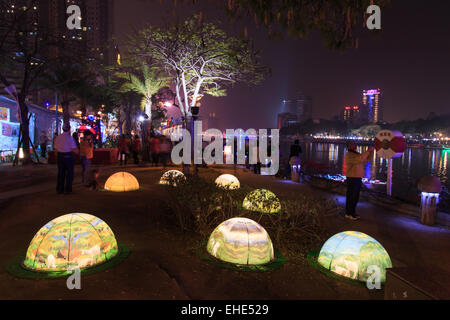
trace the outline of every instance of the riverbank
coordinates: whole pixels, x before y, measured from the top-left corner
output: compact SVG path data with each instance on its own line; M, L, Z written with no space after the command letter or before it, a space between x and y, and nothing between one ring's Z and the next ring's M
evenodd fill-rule
M194 253L199 241L204 240L194 233L184 232L164 222L164 216L169 213L167 190L157 183L164 170L160 168L130 166L124 169L136 176L142 188L138 191L125 193L93 192L81 186L77 175L73 195L56 195L53 182L35 184L36 191L6 199L0 210L0 265L5 266L12 258L25 251L36 231L47 222L60 215L73 212L83 212L95 215L105 220L114 232L118 241L127 245L131 250L130 256L118 266L99 273L82 277L82 290L67 290L64 279L54 280L31 280L15 278L2 269L0 273L0 298L13 299L384 299L384 290L370 290L329 277L308 265L305 259L289 259L280 269L266 273L240 272L222 268L200 258ZM379 208L363 200L358 209L362 219L354 222L345 219L337 212L326 213L325 226L329 236L342 231L353 230L364 232L378 240L387 250L395 267L408 267L417 269L418 274L426 268L442 274L450 273L450 233L448 228L421 226L415 218ZM342 196L315 189L305 184L298 184L268 176L255 175L248 170L221 168L200 169L200 175L210 177L225 173L235 174L242 183L252 188L266 188L275 192L280 199L295 199L299 193L320 201L334 200L342 207L344 200ZM102 168L100 180L103 184L109 175L123 169L116 166ZM55 165L44 169L52 180L49 172L56 170ZM40 177L37 172L30 176Z

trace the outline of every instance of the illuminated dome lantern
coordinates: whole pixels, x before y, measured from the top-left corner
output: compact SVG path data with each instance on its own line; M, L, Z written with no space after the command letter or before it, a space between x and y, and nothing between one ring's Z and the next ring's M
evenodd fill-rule
M159 182L159 184L171 185L175 186L177 185L177 181L184 180L186 179L184 175L181 171L177 170L169 170L163 174Z
M389 255L380 243L371 237L363 233L354 231L346 231L337 234L328 239L323 246L320 252L318 259L319 264L331 271L342 276L358 280L365 282L372 273L368 271L368 266L375 266L379 267L381 272L380 277L380 282L385 282L386 274L386 268L391 268L392 264Z
M136 178L131 174L127 172L117 172L109 177L105 184L105 189L111 191L122 192L138 190L139 188L139 184Z
M49 222L36 233L29 246L23 264L25 268L34 271L48 272L61 271L67 271L74 267L85 268L100 264L111 259L117 255L118 251L117 243L114 235L112 231L106 223L100 219L92 215L81 213L74 213L61 216Z
M253 220L245 218L232 218L222 223L212 232L207 245L207 251L213 256L223 261L236 264L249 265L258 265L268 263L274 259L274 251L271 239L265 229Z
M248 210L257 212L273 214L278 213L281 209L281 204L279 200L276 195L272 192L268 190L264 189L256 189L248 194L245 198L243 202L243 207Z
M229 174L221 174L215 181L216 185L221 188L224 189L232 190L239 189L240 187L240 183L238 179L233 175Z

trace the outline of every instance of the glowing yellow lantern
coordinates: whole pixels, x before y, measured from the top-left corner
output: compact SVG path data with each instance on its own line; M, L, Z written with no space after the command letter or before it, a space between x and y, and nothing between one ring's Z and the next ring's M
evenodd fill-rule
M122 192L138 190L139 188L139 184L136 178L131 174L127 172L117 172L109 177L105 184L105 189L111 191Z
M281 209L281 204L279 200L276 195L272 192L268 190L264 189L256 189L248 194L245 198L243 202L243 207L248 210L257 212L273 214L278 213Z
M240 183L238 179L233 175L229 174L221 174L215 181L216 185L221 188L226 189L232 190L241 188L240 187Z
M81 213L74 213L61 216L49 222L36 233L29 246L23 264L25 268L34 271L48 272L61 271L66 271L76 267L81 269L100 264L109 260L116 256L118 252L118 247L114 234L108 225L100 219L92 215Z
M389 255L381 244L370 236L361 232L351 231L346 231L337 234L328 239L323 246L320 252L318 259L319 264L331 271L342 276L365 282L371 275L375 267L379 268L380 272L380 282L385 282L386 268L391 268L392 264Z
M186 179L184 175L181 171L177 170L169 170L163 174L159 182L159 184L162 184L175 186L177 185L177 181L185 180Z
M208 241L207 250L211 255L223 261L236 264L249 265L259 265L267 263L274 259L274 251L271 239L265 229L256 222L250 219L237 217L227 220L220 224L212 233Z

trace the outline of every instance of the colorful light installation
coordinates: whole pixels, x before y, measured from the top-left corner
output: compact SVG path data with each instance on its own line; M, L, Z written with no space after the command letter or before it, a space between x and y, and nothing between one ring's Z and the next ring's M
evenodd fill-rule
M163 174L159 182L159 184L162 184L176 186L178 181L184 180L186 179L184 175L181 171L177 170L169 170Z
M281 204L279 200L276 195L272 192L268 190L264 189L256 189L248 194L245 198L243 202L243 207L248 210L257 212L264 213L274 214L280 212L281 208Z
M380 282L385 282L386 276L386 268L391 268L392 264L389 255L380 243L366 234L354 231L346 231L337 234L328 239L323 246L320 252L318 259L319 264L325 268L335 273L345 277L365 282L372 273L367 272L370 266L375 266L379 268L380 272Z
M216 185L221 188L224 189L232 190L239 189L240 187L240 183L238 179L233 175L229 174L221 174L215 181Z
M136 178L131 174L127 172L117 172L109 177L105 184L105 189L109 191L122 192L138 190L139 188L139 184Z
M207 251L213 256L220 260L236 264L249 265L259 265L267 263L274 259L274 251L271 239L265 229L253 220L245 218L232 218L222 223L212 232L207 245Z
M49 222L36 233L29 246L23 264L26 269L43 272L66 271L72 268L77 267L81 269L100 264L113 258L118 252L118 247L114 234L108 225L102 220L92 215L83 213L74 213L61 216Z

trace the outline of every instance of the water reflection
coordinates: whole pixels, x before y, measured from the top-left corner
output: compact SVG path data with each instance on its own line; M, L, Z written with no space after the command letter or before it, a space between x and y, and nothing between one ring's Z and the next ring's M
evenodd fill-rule
M433 175L439 177L446 188L450 190L450 176L449 152L438 149L408 148L401 157L393 159L393 196L406 197L416 199L418 194L416 187L418 179L426 175ZM327 165L330 174L342 173L344 155L346 151L345 145L341 144L313 143L302 144L303 151L302 158L303 163L310 162L319 163ZM377 180L386 181L387 177L388 161L374 155L366 165L364 171L367 178ZM367 150L368 146L357 146L358 152L363 152ZM290 148L288 143L287 148Z

